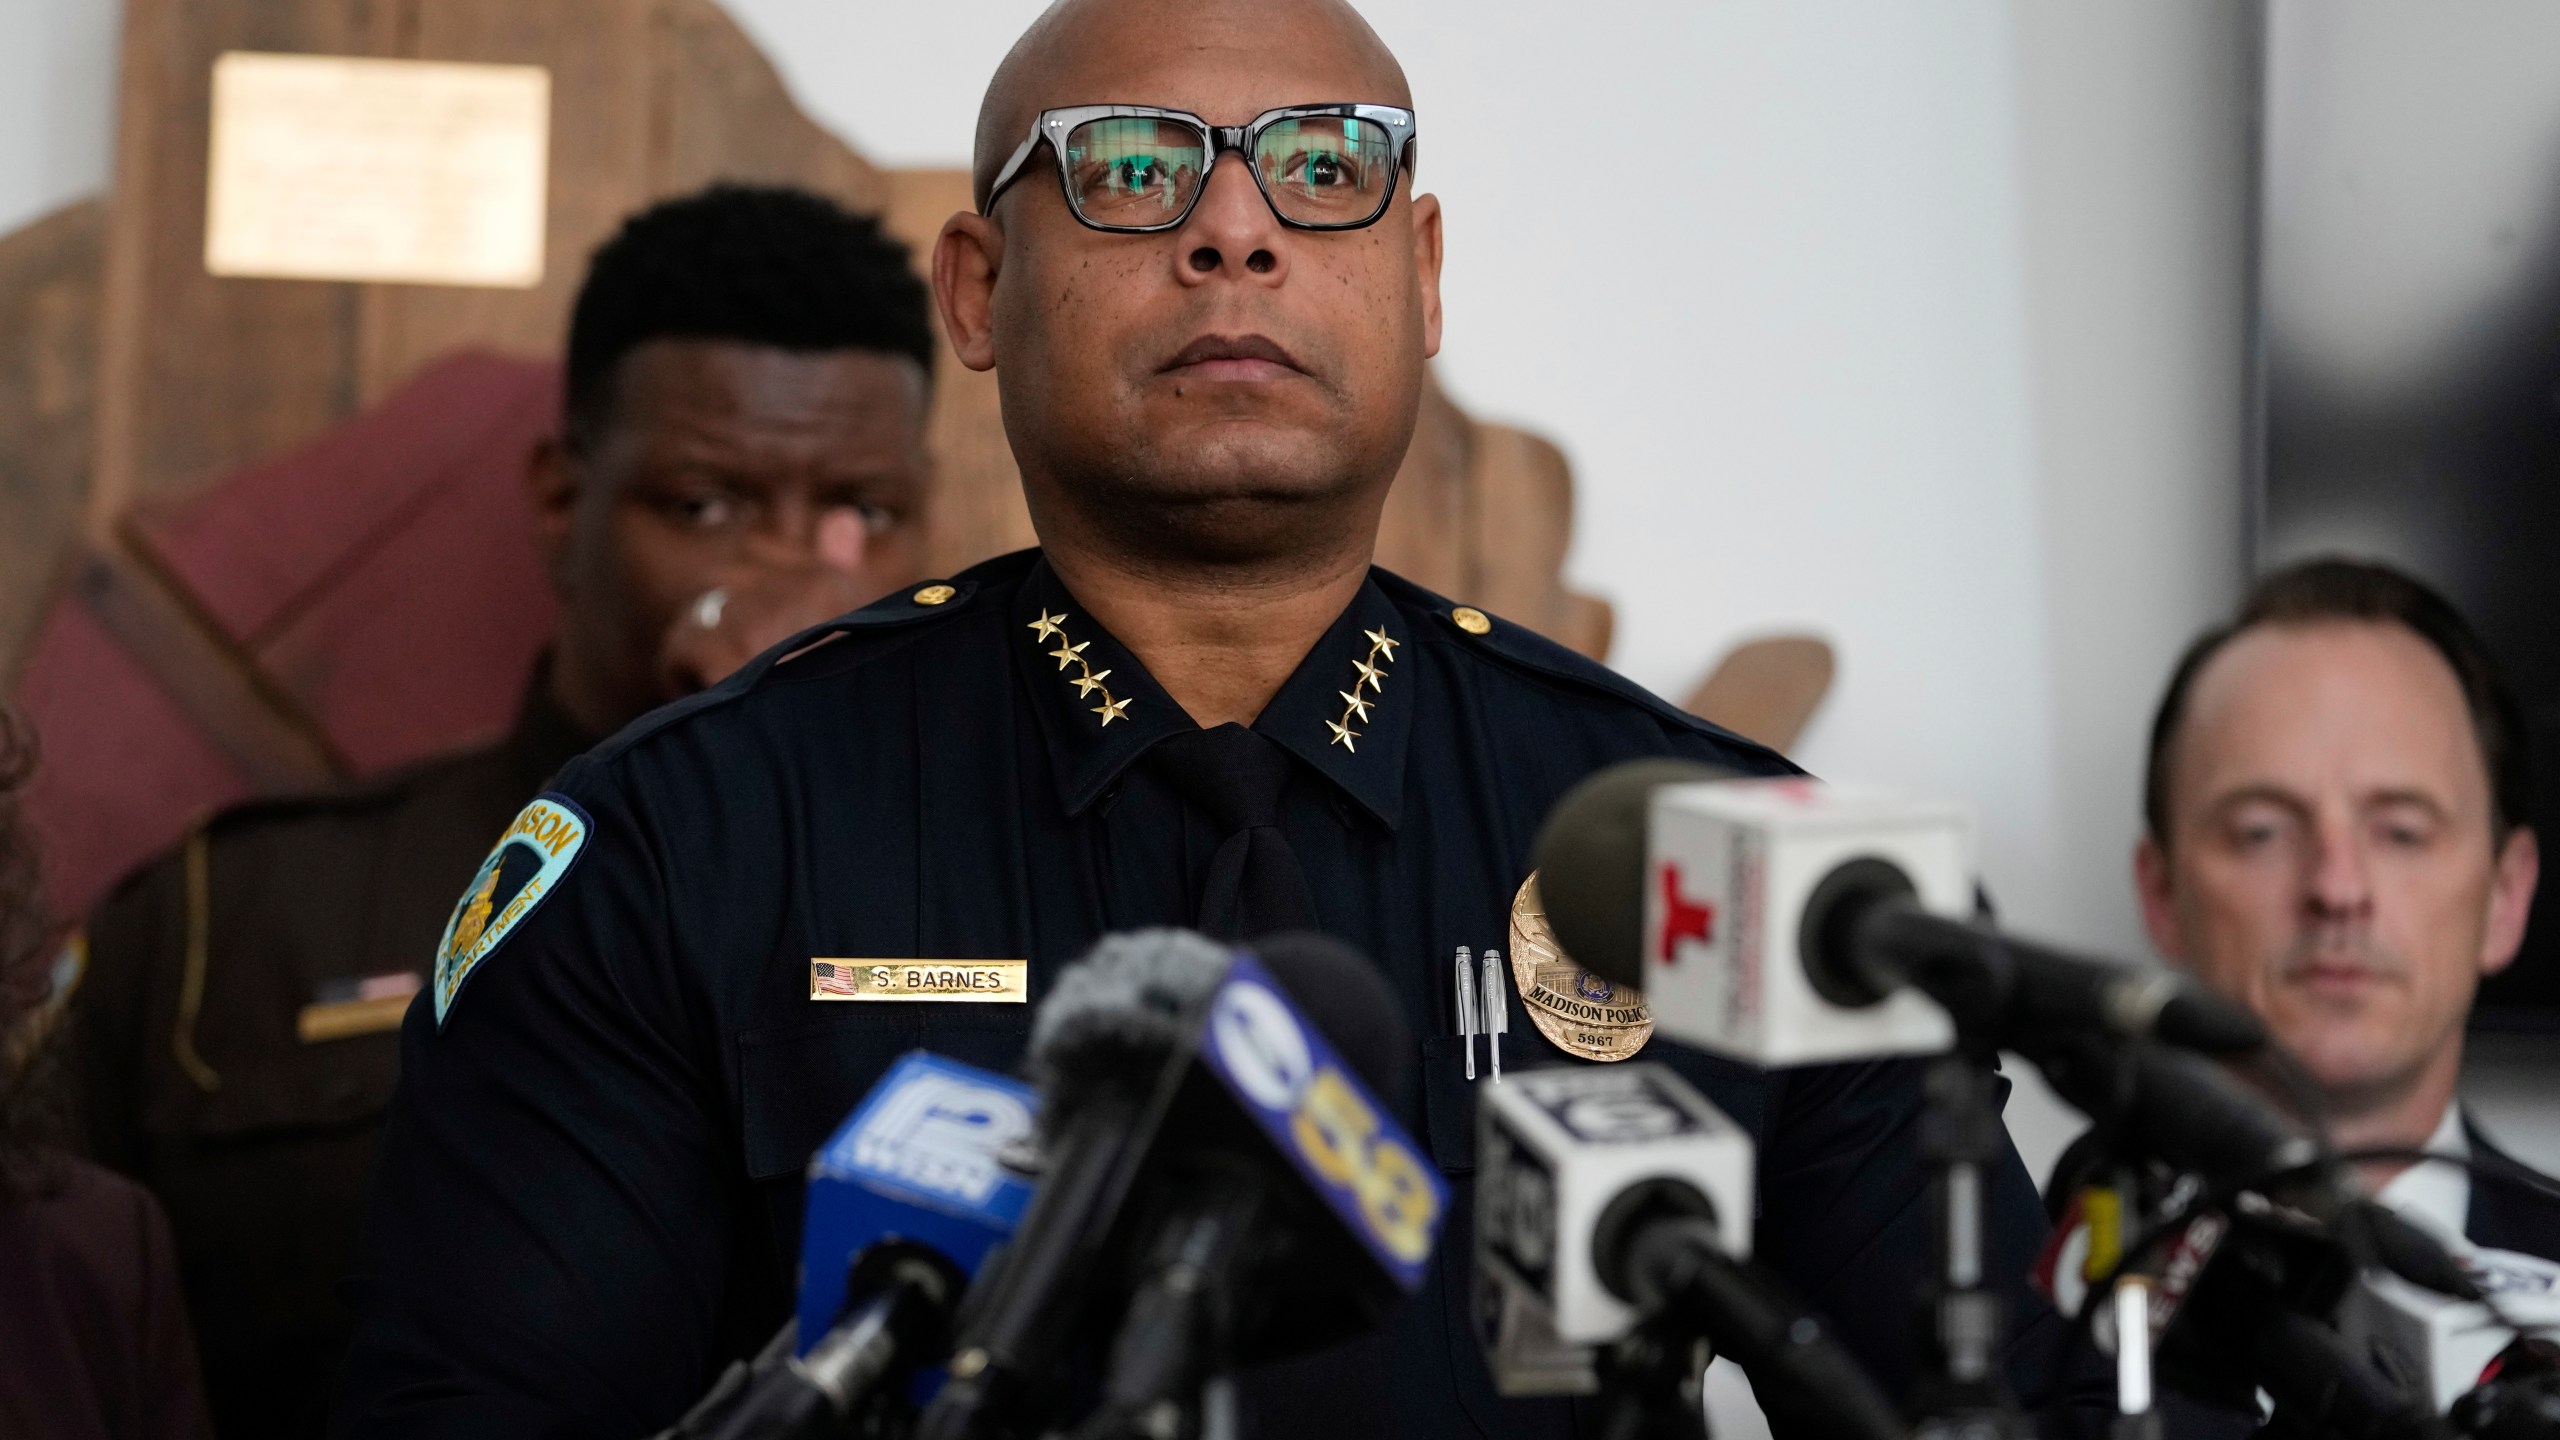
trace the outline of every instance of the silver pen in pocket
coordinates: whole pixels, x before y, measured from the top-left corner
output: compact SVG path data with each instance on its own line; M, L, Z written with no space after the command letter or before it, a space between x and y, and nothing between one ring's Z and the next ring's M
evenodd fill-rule
M1482 1028L1482 1012L1478 999L1473 962L1469 948L1462 945L1455 950L1455 1003L1457 1015L1457 1028L1465 1053L1465 1077L1472 1082L1476 1077L1475 1038Z

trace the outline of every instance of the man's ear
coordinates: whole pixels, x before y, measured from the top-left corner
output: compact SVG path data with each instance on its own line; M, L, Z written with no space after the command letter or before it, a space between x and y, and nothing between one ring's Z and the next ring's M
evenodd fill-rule
M573 538L578 500L580 463L559 437L550 436L538 441L527 457L527 486L535 517L535 534L545 571L557 592L565 593L566 568Z
M2174 892L2174 878L2168 855L2147 829L2138 842L2134 855L2134 874L2144 927L2156 951L2170 962L2183 965L2185 960L2183 935L2179 927Z
M992 294L1001 265L1003 238L1001 228L989 218L961 211L948 218L937 238L933 254L932 286L947 338L963 366L978 372L994 368L995 353Z
M2490 896L2488 922L2484 931L2480 968L2482 976L2495 975L2513 962L2525 932L2538 879L2538 840L2530 826L2518 825L2512 829L2498 857Z
M1412 204L1416 277L1422 308L1423 334L1423 353L1426 359L1435 356L1440 348L1442 335L1442 311L1440 281L1443 253L1443 228L1441 204L1435 194L1416 196Z

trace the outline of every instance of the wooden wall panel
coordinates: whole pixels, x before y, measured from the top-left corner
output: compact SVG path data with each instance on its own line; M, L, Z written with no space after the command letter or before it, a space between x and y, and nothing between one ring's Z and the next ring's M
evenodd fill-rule
M987 557L1037 543L1021 493L1019 473L1004 431L995 376L962 368L945 341L941 347L935 376L936 394L928 438L937 466L927 565L936 574L951 574ZM947 217L970 206L969 172L955 169L887 171L886 227L910 246L919 273L929 273L932 245ZM938 313L934 329L942 335Z
M1375 563L1445 595L1473 598L1478 569L1472 549L1467 480L1475 427L1433 380L1427 381L1409 450L1390 489L1381 519Z
M555 356L588 254L633 210L723 177L798 184L872 211L887 201L882 175L798 111L772 67L712 0L130 0L126 19L115 206L109 217L95 479L88 510L92 533L104 537L130 501L186 493L223 472L305 441L399 387L425 365L461 347ZM230 48L544 65L553 80L545 274L530 290L214 278L202 268L211 63Z
M105 536L127 500L177 489L310 436L354 408L359 308L356 286L307 282L213 278L202 266L211 62L223 50L252 49L379 55L395 32L395 7L328 0L127 0L122 50L114 198L109 210L101 332L95 461L88 513L92 535Z
M1484 608L1510 617L1594 658L1605 657L1611 636L1612 614L1605 602L1568 591L1560 572L1571 540L1574 501L1571 468L1559 448L1541 436L1502 424L1477 424L1469 464L1470 530L1467 546L1475 563L1471 596Z
M659 0L651 16L652 100L649 141L650 186L655 194L682 194L719 178L795 184L830 196L859 213L881 213L891 202L885 175L799 110L770 62L713 0Z
M544 273L531 289L405 285L364 285L357 403L366 406L401 386L422 366L460 347L476 347L536 355L557 354L587 255L629 212L656 197L649 184L650 28L646 7L631 0L544 0L539 3L435 0L417 5L397 57L409 59L540 65L551 74Z
M78 202L0 238L0 398L0 680L14 675L50 590L75 544L86 499L94 421L95 343L104 209L99 201Z

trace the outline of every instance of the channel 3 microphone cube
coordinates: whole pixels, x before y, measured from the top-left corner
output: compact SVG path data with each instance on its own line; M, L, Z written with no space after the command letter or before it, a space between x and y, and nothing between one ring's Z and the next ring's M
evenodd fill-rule
M1799 930L1813 889L1838 866L1864 857L1885 861L1905 873L1922 908L1954 917L1972 913L1976 866L1973 830L1965 810L1948 802L1790 778L1665 785L1651 796L1644 929L1644 984L1658 1027L1678 1039L1758 1065L1785 1066L1896 1054L1933 1054L1949 1049L1955 1035L1946 1013L1916 991L1903 991L1862 1009L1835 1005L1815 989L1800 955Z
M1600 1282L1593 1254L1594 1231L1610 1202L1632 1185L1657 1178L1682 1182L1707 1197L1724 1252L1737 1259L1748 1256L1754 1211L1753 1149L1750 1136L1668 1068L1656 1064L1624 1063L1604 1068L1555 1068L1522 1073L1479 1093L1478 1270L1506 1288L1508 1300L1528 1302L1544 1312L1554 1335L1570 1346L1614 1341L1633 1323L1633 1313Z
M974 1276L993 1247L1013 1232L1032 1196L1031 1178L1006 1164L1009 1150L1032 1143L1037 1090L1019 1081L916 1050L901 1057L815 1156L808 1167L797 1348L802 1354L829 1330L843 1304L848 1266L867 1245L890 1235L928 1245Z

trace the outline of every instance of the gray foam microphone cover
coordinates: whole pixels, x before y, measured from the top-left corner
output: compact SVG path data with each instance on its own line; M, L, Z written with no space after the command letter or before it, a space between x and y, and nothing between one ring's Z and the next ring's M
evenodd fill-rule
M1108 934L1064 971L1034 1016L1028 1059L1031 1076L1046 1094L1041 1129L1049 1134L1074 1114L1083 1095L1096 1083L1115 1082L1161 1064L1184 1041L1186 1015L1226 974L1233 951L1194 932L1171 927Z
M1618 984L1641 988L1644 978L1642 933L1647 863L1647 828L1651 793L1661 785L1739 779L1738 772L1704 762L1659 758L1625 762L1603 769L1574 787L1551 809L1539 832L1534 853L1539 892L1552 935L1566 955L1592 974Z

